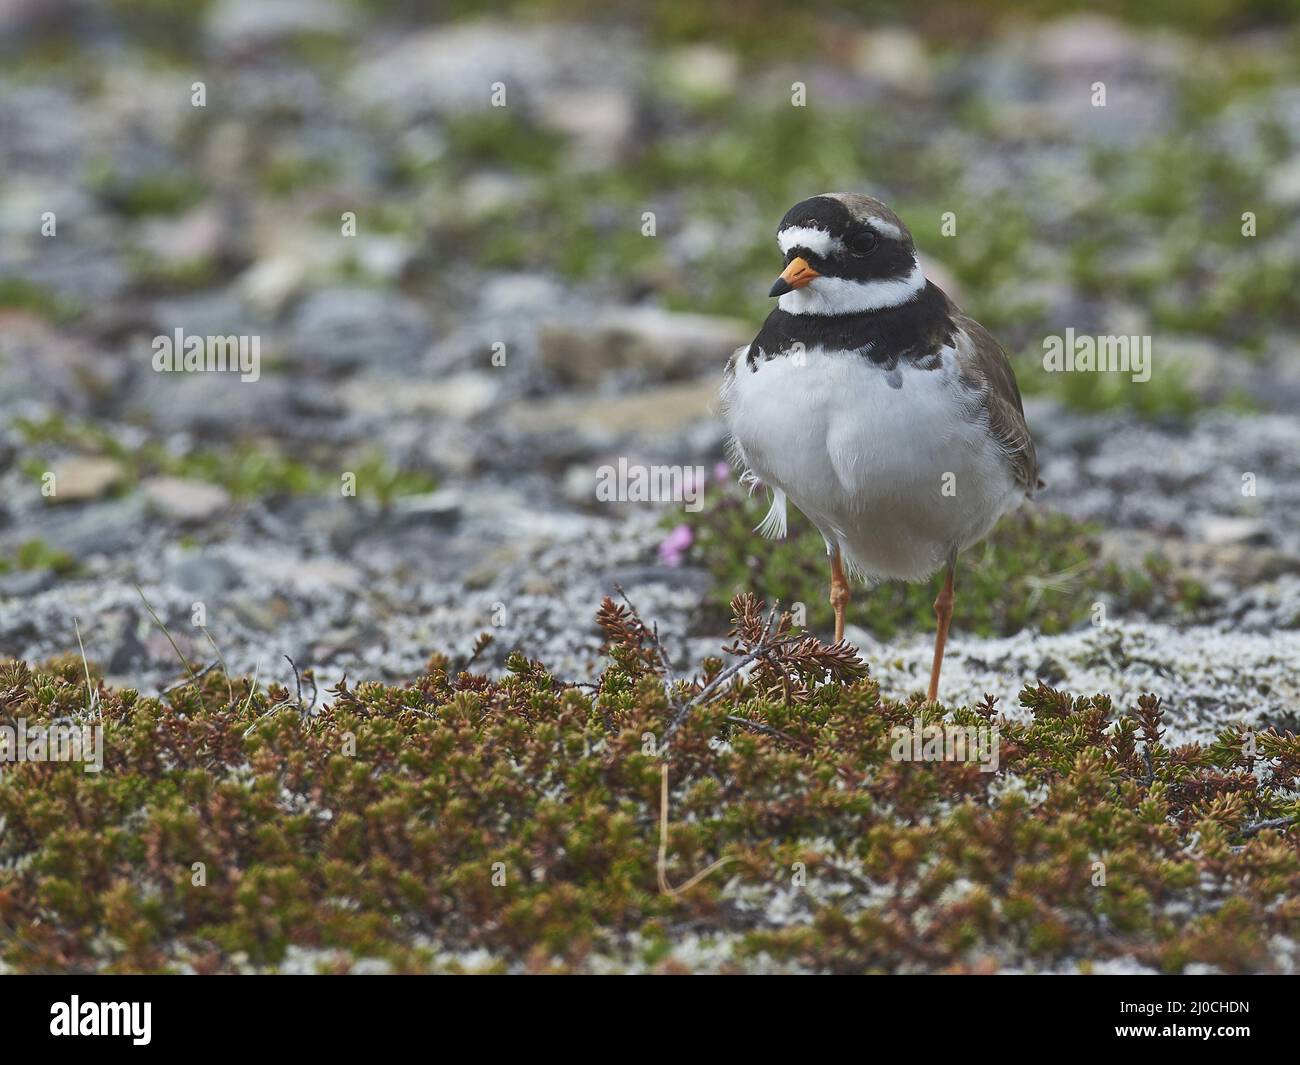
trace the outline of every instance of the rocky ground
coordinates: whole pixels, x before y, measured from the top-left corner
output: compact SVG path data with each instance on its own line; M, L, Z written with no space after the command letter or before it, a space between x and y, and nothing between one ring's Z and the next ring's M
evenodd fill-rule
M674 763L674 876L729 844L751 858L679 904L653 893L656 767L602 739L608 771L623 782L617 813L562 737L525 729L547 763L573 775L555 794L520 776L510 715L480 715L485 744L460 756L454 803L424 787L450 761L417 706L373 687L359 703L323 693L341 679L411 682L435 651L468 657L480 632L495 636L479 663L497 676L515 647L565 680L591 681L605 664L594 611L618 586L653 621L682 673L721 645L717 579L699 545L673 538L683 505L601 501L598 471L621 461L717 469L725 441L712 407L726 355L756 332L779 259L771 234L789 204L829 188L863 189L890 201L914 230L928 273L1000 337L1015 361L1047 485L1034 505L1092 525L1106 559L1132 570L1153 556L1199 592L1191 609L1121 607L1084 571L1040 572L1031 556L1015 572L1086 619L1062 632L974 633L959 594L942 695L954 707L993 694L1013 717L1024 684L1163 701L1169 746L1240 724L1300 731L1300 289L1300 39L1247 4L1189 5L1186 27L1082 16L1028 23L999 3L899 11L887 27L760 2L748 20L698 5L658 4L655 19L547 4L554 15L423 21L405 5L263 0L0 0L0 660L85 655L111 686L155 693L184 677L177 654L259 680L242 708L267 735L251 742L218 677L187 714L108 695L117 744L103 792L64 765L68 809L102 809L99 849L50 831L41 766L7 778L6 922L33 935L14 965L224 970L529 969L539 927L584 970L897 968L872 920L882 855L833 788L798 755L698 728L696 761ZM1112 901L1061 904L1096 921L1066 938L1032 906L987 930L982 968L1126 971L1296 970L1296 943L1273 839L1251 819L1290 816L1281 792L1242 806L1230 749L1204 756L1205 801L1182 790L1163 834L1146 831L1147 806L1186 784L1187 764L1115 755L1127 781L1081 835L1076 796L1101 794L1085 705L1074 722L1044 712L1042 774L1059 794L1031 805L1064 856L1008 831L1003 866L967 852L968 826L952 817L953 844L998 901L1021 870L1030 902L1050 869L1157 841L1146 881L1118 856ZM849 632L888 699L924 688L933 638L926 626L873 636L866 588ZM1046 373L1043 340L1066 332L1150 336L1152 376ZM154 341L183 333L258 338L258 377L155 371ZM827 788L819 828L840 817L838 844L808 838L797 815L750 818L714 778L771 773L765 810ZM382 796L337 767L324 722L339 730L402 730L410 762L376 765ZM63 716L81 695L80 663L53 678L6 666L6 689ZM350 929L317 857L336 846L379 919ZM210 860L229 938L191 925L190 861ZM932 807L874 809L897 840L916 843L952 809L946 795ZM294 668L315 673L318 717L275 716L269 683L294 687ZM814 913L862 921L860 938L797 950ZM500 692L520 719L560 697L538 676ZM245 924L240 879L321 908L255 906ZM508 921L479 873L502 856L513 862ZM222 748L240 813L222 807L205 744ZM601 846L516 845L577 824ZM192 760L179 791L139 751ZM825 859L804 893L787 888L790 860ZM393 855L437 856L408 872L426 891L392 881ZM481 854L442 826L472 808ZM435 932L412 937L386 916L407 906ZM1212 891L1178 880L1194 860L1223 881ZM485 916L460 939L446 919L474 903ZM143 823L162 858L146 869L132 847ZM878 724L850 712L816 742ZM601 946L566 919L604 913ZM950 960L967 966L957 914ZM1141 919L1103 951L1099 933ZM347 837L352 816L385 829ZM444 674L438 707L461 705ZM309 802L314 842L296 845ZM965 872L944 898L965 906ZM247 784L257 750L265 787ZM629 736L660 720L649 706ZM980 807L995 828L1006 805Z
M944 686L952 703L1014 693L1035 678L1077 691L1161 692L1179 729L1203 738L1225 722L1295 723L1300 652L1300 360L1294 271L1300 224L1300 86L1284 34L1246 34L1216 42L1085 17L961 38L959 29L842 32L828 61L572 23L492 22L414 25L319 0L274 5L222 0L110 26L78 4L0 4L0 26L15 57L0 77L0 654L34 661L84 648L113 683L156 691L181 675L174 651L141 602L143 594L187 656L282 682L309 666L320 680L410 678L434 649L466 654L479 631L493 632L492 664L518 646L562 676L589 680L601 639L591 619L600 599L620 583L686 665L717 649L722 631L701 619L709 578L690 558L661 557L666 507L597 501L596 470L619 459L713 467L723 456L722 430L710 407L726 354L756 331L777 257L770 234L785 204L828 187L865 188L895 202L916 231L932 275L958 294L1015 352L1047 484L1039 505L1100 524L1117 559L1162 552L1213 592L1209 607L1177 624L1124 615L1062 635L975 639L962 632L960 598ZM1150 383L1057 381L1040 367L1041 339L1064 330L1153 334L1156 368ZM260 336L261 378L154 372L150 343L173 332ZM885 689L899 695L922 687L931 638L925 631L883 643L850 628ZM960 221L956 240L938 234L939 213L952 207ZM790 84L806 81L811 107L790 107ZM1107 81L1107 108L1090 105L1089 86ZM1241 212L1258 215L1259 236L1240 235ZM488 104L494 82L506 85L507 107Z

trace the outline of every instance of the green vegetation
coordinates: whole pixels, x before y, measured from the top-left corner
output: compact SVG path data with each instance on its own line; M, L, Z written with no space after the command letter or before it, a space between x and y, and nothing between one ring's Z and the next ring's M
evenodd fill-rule
M1023 385L1085 410L1128 408L1145 417L1184 416L1213 403L1238 403L1239 396L1198 395L1163 351L1182 336L1208 338L1234 354L1258 355L1300 312L1294 277L1298 259L1287 238L1298 212L1269 199L1266 176L1295 152L1287 134L1260 117L1255 151L1232 149L1219 112L1206 106L1202 83L1189 78L1172 89L1181 102L1175 124L1129 148L1092 148L1079 162L1090 178L1066 191L1057 177L1031 175L1016 195L970 181L949 139L919 136L908 123L887 122L874 109L823 103L793 109L784 86L754 85L742 78L717 101L683 103L668 80L650 85L654 107L676 132L639 142L613 164L582 176L582 196L573 196L571 168L562 164L561 141L521 116L450 124L444 157L401 178L414 193L430 180L456 185L465 174L486 166L524 176L501 208L441 220L439 239L474 251L480 265L490 269L551 270L578 281L621 284L629 294L651 292L668 308L746 317L757 323L771 307L764 293L779 262L770 234L787 206L814 191L840 187L872 189L891 201L912 228L924 258L955 278L963 306L996 333L1009 352L1028 352ZM1159 337L1159 373L1140 388L1114 375L1045 375L1034 370L1044 335L1060 333L1066 324L1097 333L1117 332L1137 309L1137 331ZM1259 91L1284 85L1284 71L1225 63L1202 80ZM956 116L967 134L1005 138L1006 129L980 131L988 106L973 105ZM1241 213L1257 213L1257 236L1243 236ZM642 215L656 214L656 239L641 235ZM956 239L939 228L948 212L956 219ZM685 260L681 240L688 230L695 235Z
M197 175L174 171L128 176L118 173L109 166L103 165L90 175L90 182L98 196L118 214L134 219L149 215L176 215L199 202L205 194L205 187Z
M639 90L637 130L609 164L574 171L570 142L535 109L519 107L441 118L432 156L394 146L386 196L367 216L367 230L426 234L432 246L453 248L476 270L545 272L611 289L611 298L653 299L670 308L761 319L770 306L765 294L778 261L770 233L787 206L813 191L843 187L875 191L891 202L913 229L924 257L957 281L963 304L1013 352L1038 352L1042 337L1070 325L1104 334L1137 309L1142 333L1210 338L1235 356L1267 354L1300 313L1294 242L1297 206L1270 194L1270 179L1297 151L1278 94L1300 74L1293 47L1237 47L1221 35L1264 27L1294 34L1298 0L1215 0L1093 7L1137 28L1172 24L1192 35L1186 69L1169 72L1173 120L1135 142L1096 140L1070 165L1076 181L1033 165L1015 187L973 179L962 144L1024 138L994 96L972 91L951 107L918 98L917 121L817 90L804 108L790 107L788 83L763 77L775 58L798 65L804 54L846 69L853 65L854 32L898 24L917 28L932 76L985 46L974 39L1006 19L1052 18L1075 9L1061 0L986 4L971 22L892 1L820 8L815 18L771 0L735 6L670 3L647 9L575 0L509 4L515 18L629 24L646 31L655 61ZM1199 395L1171 371L1140 388L1110 378L1027 373L1022 384L1084 410L1130 408L1143 417L1185 416L1211 404L1238 403L1237 396ZM105 160L88 181L115 210L130 218L182 211L206 195L202 175L173 171L125 176ZM204 7L165 0L116 0L114 7L133 39L151 55L173 49L203 18ZM338 188L345 177L329 159L298 154L290 145L261 164L254 177L263 194L285 200ZM688 91L675 81L674 48L700 43L718 47L736 64L703 94ZM281 42L285 57L332 81L349 67L346 39ZM219 280L210 263L169 266L138 257L132 267L143 284L181 290ZM461 210L464 195L486 171L510 176L510 193L499 206ZM438 257L426 257L413 269L412 285L441 285ZM367 18L408 18L395 4L359 0ZM443 13L453 20L483 14L474 4L454 4ZM947 211L956 216L958 240L941 235L938 221ZM1243 211L1257 213L1257 236L1241 235ZM640 234L645 211L656 212L656 238ZM341 279L358 279L355 260L334 266Z
M748 57L771 60L809 53L826 44L825 33L863 19L886 24L918 25L949 37L980 30L1003 20L1013 23L1079 13L1078 0L983 0L964 9L921 5L903 0L834 0L817 5L817 13L824 25L804 13L802 17L782 0L751 0L738 4L702 4L686 0L672 0L651 5L624 0L514 0L502 6L516 18L604 20L641 26L659 43L675 44L724 39ZM1183 32L1212 36L1243 29L1289 28L1300 15L1298 0L1155 0L1137 7L1127 0L1093 0L1087 10L1147 27L1171 27ZM479 0L456 0L444 7L450 16L469 17L483 14ZM385 13L402 8L401 0L354 0L372 12ZM170 6L171 0L129 0L133 4Z
M1300 937L1300 848L1295 834L1300 738L1268 730L1251 753L1241 734L1226 729L1213 745L1165 746L1157 698L1117 712L1106 696L1073 697L1040 685L1020 694L1027 720L1002 719L991 703L948 710L885 698L852 654L791 634L789 616L770 626L756 600L737 599L732 649L757 663L749 679L722 680L720 659L665 690L663 659L645 623L608 600L597 617L608 638L609 663L594 690L567 685L518 652L501 680L466 671L438 654L409 686L339 685L315 713L290 691L210 674L159 699L98 685L98 713L89 719L81 660L0 667L6 717L41 725L63 717L104 726L102 773L72 762L17 762L0 775L0 958L15 970L226 971L283 964L291 946L313 950L328 971L377 958L405 971L469 966L574 971L600 957L672 971L684 966L670 955L685 933L705 927L731 950L725 967L783 964L825 971L989 971L1003 965L1051 967L1125 957L1173 973L1194 962L1230 971L1270 971L1273 936ZM897 730L917 722L998 728L997 771L983 773L974 761L897 761ZM660 773L666 761L672 791L666 864L657 868ZM677 895L656 889L659 872L678 885L721 855L729 864Z
M49 289L23 277L0 277L0 310L20 310L46 319L62 321L74 317L79 309L75 301L63 297Z
M430 492L435 486L433 480L422 472L397 469L374 450L352 456L335 456L333 466L322 452L312 464L284 454L275 442L243 440L222 448L196 448L181 454L171 450L161 441L152 439L136 445L126 443L111 430L89 423L78 422L53 414L43 420L17 419L14 423L28 443L108 457L120 464L125 485L133 485L145 477L160 474L197 479L220 485L239 500L272 496L338 493L343 472L355 473L357 494L387 505L400 496ZM49 467L45 456L32 456L24 466L36 478Z
M1125 373L1070 372L1048 373L1043 368L1042 348L1023 353L1013 359L1022 394L1048 394L1065 405L1081 411L1101 412L1126 408L1143 417L1189 417L1207 405L1205 397L1199 396L1187 383L1186 369L1180 362L1176 353L1153 349L1150 380L1137 384ZM1221 398L1222 405L1251 410L1253 405L1248 397L1230 395Z
M68 553L52 547L39 539L33 539L22 542L16 549L11 559L0 557L0 574L19 570L24 571L49 569L61 574L67 574L75 570L76 562Z
M209 258L196 258L178 262L166 260L153 254L140 250L133 250L128 256L132 276L137 286L153 294L204 289L215 281L219 273L219 262Z
M336 161L326 156L309 156L298 154L278 153L263 164L258 176L260 186L274 197L284 197L302 190L329 184L338 169Z
M505 167L512 171L554 171L564 141L558 135L541 130L503 109L498 109L486 115L474 114L448 120L445 130L448 158L471 169L496 166Z
M1104 602L1112 615L1134 610L1147 615L1194 609L1204 603L1207 592L1195 582L1174 575L1162 560L1149 558L1141 571L1127 570L1103 558L1096 529L1056 513L1026 507L1004 518L987 540L962 556L959 566L954 624L965 632L983 635L1008 635L1031 627L1048 635L1066 631L1086 622L1097 602ZM787 606L803 603L809 630L829 632L834 618L828 601L829 567L822 537L796 509L790 506L790 535L783 541L766 541L753 532L766 511L767 501L731 486L710 488L701 511L684 516L695 537L684 561L707 568L714 580L713 607L719 616L736 593L746 589ZM908 630L931 631L934 625L933 601L938 591L937 582L917 584L890 581L873 588L854 587L848 619L883 640Z

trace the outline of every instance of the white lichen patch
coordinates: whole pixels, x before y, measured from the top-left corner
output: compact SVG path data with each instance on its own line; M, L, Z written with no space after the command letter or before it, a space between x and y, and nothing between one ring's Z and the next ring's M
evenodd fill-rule
M1239 632L1208 626L1181 628L1153 623L1119 623L1055 636L1024 632L1005 638L984 639L964 637L955 629L949 640L942 673L941 698L948 705L974 704L990 693L999 698L998 709L1012 717L1022 716L1017 694L1025 686L1042 682L1074 692L1109 693L1120 712L1147 691L1159 695L1166 713L1168 743L1212 740L1220 729L1235 724L1261 729L1293 712L1300 701L1300 631ZM902 697L926 687L931 663L932 642L924 635L886 645L851 627L847 638L858 647L886 695Z

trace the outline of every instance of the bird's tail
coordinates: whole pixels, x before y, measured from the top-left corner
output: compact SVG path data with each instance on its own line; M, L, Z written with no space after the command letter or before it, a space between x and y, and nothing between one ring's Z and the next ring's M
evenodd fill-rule
M764 537L770 539L784 539L787 533L787 506L785 493L781 490L774 488L772 503L765 517L755 530Z

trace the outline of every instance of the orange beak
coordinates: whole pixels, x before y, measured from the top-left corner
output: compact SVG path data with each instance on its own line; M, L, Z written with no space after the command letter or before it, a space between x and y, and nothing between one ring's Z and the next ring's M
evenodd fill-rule
M772 287L769 293L769 297L776 297L805 286L820 275L801 257L795 257L786 267Z

